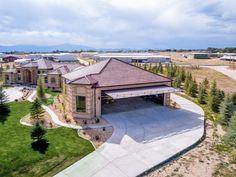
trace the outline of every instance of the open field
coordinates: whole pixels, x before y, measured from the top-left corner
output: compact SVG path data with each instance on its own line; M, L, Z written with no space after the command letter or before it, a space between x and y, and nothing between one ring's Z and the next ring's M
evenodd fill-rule
M173 62L177 64L190 65L229 65L233 62L223 61L217 58L209 59L188 59L183 57L183 55L187 55L193 52L160 52L160 55L165 55L170 56Z
M186 68L187 71L191 71L193 78L195 78L197 82L201 82L206 78L211 82L215 80L219 89L223 90L228 93L232 93L236 92L236 81L223 74L212 69L206 68L200 68L196 69L192 68Z
M19 120L24 116L28 114L29 112L30 103L26 101L16 102L9 103L11 111L9 115L5 116L6 121L0 124L0 140L1 144L0 149L0 176L35 176L33 177L42 176L51 176L57 173L80 159L88 154L94 150L94 149L90 142L78 137L77 130L65 128L61 128L51 129L47 130L46 138L49 142L49 146L45 154L42 154L37 151L34 151L31 147L32 141L30 135L31 127L24 126L19 123Z

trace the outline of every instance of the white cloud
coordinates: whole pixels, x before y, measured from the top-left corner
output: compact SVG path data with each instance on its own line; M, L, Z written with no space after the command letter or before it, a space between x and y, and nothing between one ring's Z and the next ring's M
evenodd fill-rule
M21 44L19 43L42 44L77 43L101 48L114 47L142 47L146 48L151 47L157 48L166 47L185 47L192 46L189 42L195 43L194 46L203 47L216 43L217 46L220 40L222 46L236 44L236 11L235 12L236 5L235 0L171 0L88 0L19 0L19 3L13 3L15 0L0 1L0 44Z

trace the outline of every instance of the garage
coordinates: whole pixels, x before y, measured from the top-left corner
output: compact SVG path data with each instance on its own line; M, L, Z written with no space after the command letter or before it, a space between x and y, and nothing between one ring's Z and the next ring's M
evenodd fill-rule
M137 103L150 102L154 103L158 106L168 105L169 100L169 94L175 92L179 91L180 90L167 86L151 86L147 87L140 87L134 88L118 89L102 91L101 95L102 103L102 114L104 114L116 111L120 112L124 112L129 111L130 108L134 109L138 109L143 106L140 103L137 107ZM146 103L144 104L147 105ZM133 106L130 105L132 104Z
M179 90L177 90L171 86L171 79L159 74L144 70L144 69L122 61L114 58L102 61L87 67L80 68L63 76L65 85L62 93L66 93L67 100L67 108L75 118L88 118L88 119L101 117L106 107L110 108L117 105L119 107L127 107L124 105L134 104L132 109L136 107L137 102L142 102L142 100L152 103L154 102L158 105L168 106L170 103L170 94ZM79 98L83 98L81 102ZM80 108L81 104L83 109Z

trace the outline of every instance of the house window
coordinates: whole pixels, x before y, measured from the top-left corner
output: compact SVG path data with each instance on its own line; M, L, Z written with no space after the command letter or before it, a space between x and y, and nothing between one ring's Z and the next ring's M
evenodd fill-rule
M56 83L56 79L53 77L50 79L51 83Z
M79 112L86 112L86 97L84 96L76 96L76 111Z
M40 74L40 71L38 69L38 74Z
M6 75L6 80L9 81L9 75Z
M19 74L18 76L18 80L20 81L21 80L21 76Z
M45 76L44 81L46 83L48 83L48 78L49 77Z

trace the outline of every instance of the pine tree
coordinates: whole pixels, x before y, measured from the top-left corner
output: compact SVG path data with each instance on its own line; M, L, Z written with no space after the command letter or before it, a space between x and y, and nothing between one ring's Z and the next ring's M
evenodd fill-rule
M223 122L223 124L224 122L227 126L229 122L231 117L232 116L234 111L235 111L234 106L234 105L230 96L228 95L227 95L224 100L220 105L220 113L221 119Z
M236 145L236 111L231 118L229 123L229 127L227 132L224 137L224 141L228 144L235 147Z
M44 99L45 97L45 92L42 79L41 75L38 79L37 84L37 95L39 99Z
M0 114L6 113L9 112L9 109L7 104L6 103L8 100L8 98L4 90L3 91L3 87L4 86L0 85Z
M184 89L187 93L189 85L192 80L192 76L190 72L189 71L186 75L186 76L184 84Z
M180 71L180 77L182 82L186 81L185 80L185 76L186 76L184 68L182 67Z
M199 86L199 90L197 99L200 104L206 104L206 92L207 92L202 82Z
M44 115L43 116L44 112L44 109L43 109L41 104L39 100L36 98L34 102L32 104L30 110L30 114L32 119L37 123L39 123L40 119L42 119Z
M173 83L173 86L176 88L180 88L181 86L181 78L180 77L176 77Z
M207 90L209 86L209 82L207 78L206 77L203 81L203 85L204 89L206 89Z
M236 108L236 94L235 92L232 96L232 98L231 98L234 105Z
M162 74L163 74L163 66L161 62L160 62L158 67L158 71Z
M44 127L41 127L39 123L36 123L36 124L33 128L31 132L31 137L33 140L34 141L38 141L42 140L44 135L45 135L46 131L46 130L42 128Z
M195 80L191 80L188 87L187 91L188 95L193 96L191 97L196 97L197 89L197 84Z
M220 98L220 93L217 89L216 83L214 80L213 82L210 89L208 97L208 105L210 109L214 112L219 112L219 106L221 101Z

